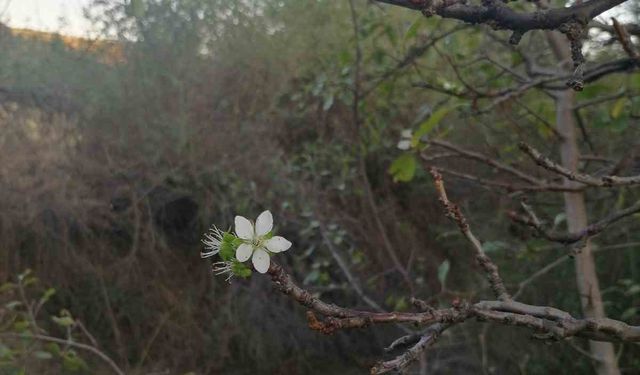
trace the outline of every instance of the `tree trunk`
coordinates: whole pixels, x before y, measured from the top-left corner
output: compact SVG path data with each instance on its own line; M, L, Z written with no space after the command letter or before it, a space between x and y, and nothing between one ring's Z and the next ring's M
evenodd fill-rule
M577 288L579 293L584 317L589 318L605 318L605 313L597 273L590 242L588 240L581 252L575 256L576 276ZM556 126L558 131L563 137L560 145L561 161L563 166L573 171L577 171L580 152L576 133L577 125L573 110L576 103L575 92L568 89L557 94L556 99ZM594 366L598 375L620 375L613 344L609 342L589 341L590 353L594 360ZM588 219L585 201L584 193L580 192L564 193L565 209L569 232L580 232L588 225ZM569 70L571 63L570 46L565 37L556 32L547 32L546 34L549 44L559 63ZM565 178L565 185L572 186L577 184Z
M577 287L579 293L584 316L590 318L604 318L605 314L600 288L590 242L587 242L581 252L575 256L576 275ZM570 89L559 94L556 100L556 122L557 129L564 138L560 146L562 165L575 172L578 168L578 160L580 154L576 137L576 123L573 111L575 103L575 93ZM569 232L581 232L588 224L584 194L580 192L564 193L565 209ZM590 353L596 359L594 364L596 371L599 375L620 375L614 350L613 344L608 342L590 341ZM566 180L567 186L575 183Z

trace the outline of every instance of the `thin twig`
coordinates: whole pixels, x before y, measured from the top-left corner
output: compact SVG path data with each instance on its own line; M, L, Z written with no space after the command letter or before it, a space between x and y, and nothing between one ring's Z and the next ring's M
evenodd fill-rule
M564 234L556 233L545 228L544 224L536 216L532 208L523 202L521 205L529 217L523 217L512 211L507 212L511 219L519 223L532 227L539 234L550 241L565 244L573 244L596 235L600 233L613 223L640 211L640 200L634 204L622 210L617 211L598 221L589 225L579 232Z
M402 372L408 365L417 360L422 353L428 348L433 345L444 331L452 325L448 324L440 324L431 325L419 338L418 342L404 353L392 360L378 363L371 370L370 374L385 374L391 372Z
M640 55L633 44L630 36L625 26L617 21L616 18L612 18L613 27L618 37L618 40L623 47L624 51L633 59L637 61L638 64L640 64Z
M458 226L462 233L472 245L472 247L476 259L484 271L495 295L500 300L508 302L511 298L508 293L496 265L484 251L480 242L471 231L466 219L457 205L449 201L444 185L442 177L435 168L431 168L430 172L433 177L437 193L440 201L443 205L447 216L453 220Z
M572 171L555 162L543 155L537 150L531 146L523 142L519 144L520 149L528 155L538 165L550 171L563 176L570 180L579 182L589 186L598 187L603 187L624 186L640 184L640 175L627 177L611 176L597 177Z

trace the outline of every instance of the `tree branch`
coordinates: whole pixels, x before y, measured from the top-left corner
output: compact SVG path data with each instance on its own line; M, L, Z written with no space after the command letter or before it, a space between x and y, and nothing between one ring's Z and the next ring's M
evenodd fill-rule
M575 22L579 22L585 25L591 20L605 11L625 2L627 0L592 0L584 2L579 2L567 8L558 8L525 13L514 11L502 2L489 0L480 5L473 5L457 0L375 0L379 2L421 11L427 16L436 14L444 18L456 19L471 24L490 24L495 28L512 30L521 33L532 30L552 30L557 29L564 24Z
M623 322L607 318L591 319L577 319L566 312L552 307L530 305L510 300L494 301L481 301L471 305L463 302L455 303L452 308L435 309L425 312L396 312L382 313L349 309L327 303L313 296L309 292L295 284L281 266L272 261L268 273L277 289L295 300L302 305L310 309L307 314L310 328L325 334L332 334L338 329L361 328L377 324L402 323L411 323L423 326L432 326L439 323L453 325L475 318L479 321L487 321L504 325L529 327L542 334L539 339L560 339L576 336L602 341L640 342L640 326L630 326ZM327 319L321 322L314 313L322 314Z
M603 187L624 186L640 184L640 176L623 177L615 176L611 176L597 177L572 171L551 160L542 154L537 150L531 146L523 142L519 143L519 148L529 156L538 165L550 171L561 175L570 180L579 182L589 186L598 187Z
M605 230L611 224L635 213L640 212L640 200L628 208L615 212L603 219L589 225L579 232L566 234L560 234L547 230L529 206L523 203L522 206L528 214L529 218L523 217L513 212L508 213L511 219L522 224L527 225L535 229L537 233L550 241L565 244L572 244L589 237L591 237Z
M462 233L472 245L473 250L477 261L483 269L495 295L500 300L508 302L511 298L507 291L503 281L499 273L498 268L484 251L480 242L471 231L466 219L457 205L449 201L444 185L442 177L435 168L431 168L430 172L434 179L437 193L440 201L445 208L446 216L455 221Z
M431 326L420 336L418 342L405 352L392 360L378 363L371 370L371 374L385 374L391 372L400 372L400 373L414 361L418 359L420 354L435 343L442 333L452 325L448 324L443 324L439 323Z
M455 153L461 157L480 162L490 166L498 170L511 175L530 184L531 185L513 184L497 181L488 180L466 174L442 169L442 172L477 182L484 185L500 187L508 191L548 191L565 192L582 190L560 184L556 184L543 180L537 178L509 165L500 162L484 154L464 149L458 146L442 140L430 140L429 143L438 146ZM421 153L422 160L429 161L429 158Z

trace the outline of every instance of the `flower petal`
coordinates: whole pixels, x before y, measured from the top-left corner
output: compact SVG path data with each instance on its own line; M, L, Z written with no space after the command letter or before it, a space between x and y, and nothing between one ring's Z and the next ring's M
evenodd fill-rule
M277 253L282 252L287 250L291 247L292 243L283 237L279 236L275 236L265 242L265 245L268 250L273 253Z
M402 139L404 140L400 140L397 145L397 148L401 150L409 150L411 147L411 140L406 140Z
M260 273L266 273L269 268L270 262L270 258L268 254L265 250L261 248L257 248L253 253L252 260L253 265L256 270Z
M273 218L271 213L268 209L259 215L256 221L256 236L264 236L272 230L273 226Z
M247 261L251 256L253 251L253 246L248 244L242 244L237 248L235 256L238 261L243 262Z
M236 216L234 221L235 223L235 231L237 236L242 239L248 240L252 240L254 237L254 229L252 224L249 220L244 217L240 216Z

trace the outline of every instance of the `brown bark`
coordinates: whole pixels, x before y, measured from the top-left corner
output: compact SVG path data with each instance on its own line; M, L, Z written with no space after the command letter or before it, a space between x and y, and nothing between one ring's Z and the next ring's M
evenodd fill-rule
M576 276L576 282L585 318L605 318L605 313L595 263L590 242L587 240L583 249L575 256ZM556 127L562 138L560 145L561 162L563 167L573 172L577 172L580 153L577 137L577 125L573 109L576 105L575 92L570 89L557 93L556 100ZM588 216L583 192L564 192L564 198L568 229L570 233L584 231L588 225ZM598 375L620 375L613 344L608 342L589 341L590 353L595 360L593 364ZM556 32L546 32L548 42L558 61L564 64L565 68L570 69L570 46L566 39ZM575 182L565 177L565 186L575 186Z
M580 297L583 313L586 318L605 318L605 313L595 263L590 244L588 240L581 252L575 256L576 276L577 287ZM563 166L573 171L577 170L580 153L576 136L576 122L572 110L575 105L575 94L571 89L558 94L556 101L556 112L557 130L562 134L564 138L560 146L561 157ZM569 232L576 233L584 230L588 225L586 206L583 192L564 192L565 210ZM599 375L611 375L620 374L614 350L613 344L607 342L589 341L591 355L597 359L594 364L596 371ZM575 183L567 179L565 184L570 185Z

